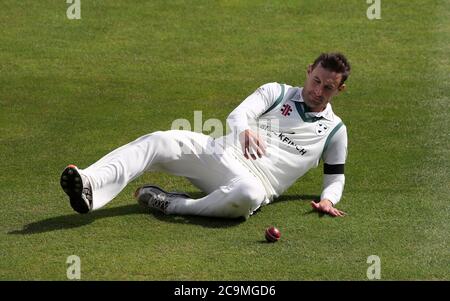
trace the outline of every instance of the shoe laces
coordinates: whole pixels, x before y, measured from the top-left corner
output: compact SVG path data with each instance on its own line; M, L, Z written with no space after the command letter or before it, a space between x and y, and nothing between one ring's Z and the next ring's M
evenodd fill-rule
M150 199L149 204L151 207L156 208L164 212L165 212L169 204L169 202L167 199L165 194L154 194Z
M83 186L82 194L89 202L89 204L92 204L93 195L92 194L92 189L89 181L87 177L83 175L81 175Z

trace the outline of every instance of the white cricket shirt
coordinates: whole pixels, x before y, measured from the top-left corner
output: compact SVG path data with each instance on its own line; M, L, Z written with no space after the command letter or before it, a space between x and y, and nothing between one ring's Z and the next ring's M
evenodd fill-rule
M333 112L330 103L323 112L308 112L301 95L302 88L278 83L269 83L260 87L243 101L229 116L227 120L230 127L234 132L224 137L222 141L226 148L262 182L266 190L267 200L263 203L268 203L281 194L310 169L318 166L320 159L323 159L325 166L321 199L328 199L335 205L341 198L345 181L343 170L347 155L347 133L346 128L341 119ZM243 155L242 148L237 135L247 129L251 129L259 134L266 143L266 155L256 160L246 159Z

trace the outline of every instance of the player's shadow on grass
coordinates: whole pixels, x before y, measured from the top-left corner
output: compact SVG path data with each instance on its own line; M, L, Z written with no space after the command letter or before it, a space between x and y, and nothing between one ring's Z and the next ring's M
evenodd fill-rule
M160 212L153 212L152 210L151 214L157 219L166 222L189 225L196 225L201 226L207 228L226 228L236 226L240 224L246 220L242 217L233 219L212 217L194 216L187 215L183 216L175 215L165 215Z
M88 214L79 214L75 213L61 216L54 217L30 223L23 226L23 229L8 232L8 234L25 235L34 234L59 230L75 228L87 225L99 219L104 218L126 215L139 214L144 215L146 211L145 208L140 207L137 203L118 207L100 209L100 210L92 212Z
M312 201L318 202L320 199L320 195L283 195L273 201L273 203L275 203L287 201L299 201L308 202L308 203ZM316 214L321 218L325 216L326 216L326 214L322 212L318 212L315 210L311 208L311 209L303 214L304 215Z
M197 224L213 228L218 228L234 226L245 220L216 219L210 218L194 217L187 219L177 216L171 216L155 211L155 212L141 206L134 202L133 204L110 208L103 208L88 214L78 214L76 213L49 218L24 225L22 229L8 232L11 235L26 235L35 234L60 230L64 230L81 227L89 224L99 219L133 214L145 216L149 214L160 220L164 221L188 224ZM191 192L190 195L195 198L198 198L204 195L200 192Z
M320 199L320 195L282 195L273 201L273 203L288 201L311 201Z
M237 226L246 220L243 218L232 219L218 218L212 218L196 216L185 216L165 215L156 211L151 211L135 203L118 207L109 208L105 208L86 214L71 214L49 218L24 225L22 229L8 232L8 234L19 235L28 235L54 231L59 230L76 228L87 225L98 219L112 217L137 214L141 215L150 214L160 221L182 224L194 224L209 228L224 228ZM320 196L306 195L284 195L273 201L273 203L288 201L308 201L318 199ZM200 192L192 192L190 197L198 198L204 195ZM307 214L316 213L312 209ZM258 214L259 210L255 214Z

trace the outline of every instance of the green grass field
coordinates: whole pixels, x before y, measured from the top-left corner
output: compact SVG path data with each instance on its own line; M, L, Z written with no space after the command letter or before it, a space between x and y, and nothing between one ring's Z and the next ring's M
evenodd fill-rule
M66 280L67 257L74 254L81 258L81 280L367 280L368 256L377 255L381 260L381 279L386 280L450 280L449 206L450 178L450 121L450 2L446 0L381 0L381 20L370 20L365 16L368 5L365 0L241 1L81 1L81 21L66 18L67 1L23 1L3 0L0 5L0 193L0 280ZM200 194L187 180L159 173L145 175L129 185L111 204L89 215L76 215L58 184L61 171L69 162L85 168L113 149L150 132L170 129L172 121L178 118L194 119L194 111L201 110L204 119L217 118L223 121L234 108L260 85L274 81L302 86L306 68L320 52L335 50L345 52L353 66L347 92L334 99L334 110L347 124L349 135L349 153L346 168L346 190L338 207L349 214L343 218L323 217L311 211L310 200L321 192L322 167L313 170L288 190L284 196L244 222L196 217L178 217L149 213L136 204L131 194L142 183L153 183L168 189ZM275 224L283 234L280 242L273 244L264 243L264 228Z

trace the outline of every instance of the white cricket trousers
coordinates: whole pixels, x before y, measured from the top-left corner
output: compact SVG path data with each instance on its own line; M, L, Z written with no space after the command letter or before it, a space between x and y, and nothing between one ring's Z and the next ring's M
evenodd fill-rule
M174 175L186 177L197 187L208 195L198 199L191 199L177 198L167 209L168 214L205 216L234 218L243 216L247 218L259 207L266 197L265 190L261 182L234 158L228 151L224 151L212 137L189 131L171 130L169 131L159 131L141 137L111 152L92 165L79 171L88 177L92 186L93 194L93 210L99 209L107 204L123 190L126 185L147 171L164 171Z

